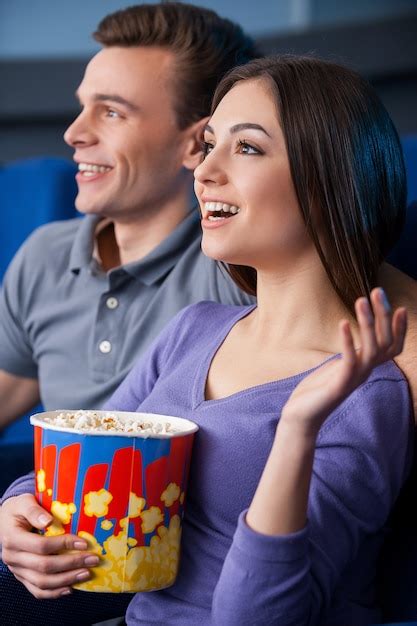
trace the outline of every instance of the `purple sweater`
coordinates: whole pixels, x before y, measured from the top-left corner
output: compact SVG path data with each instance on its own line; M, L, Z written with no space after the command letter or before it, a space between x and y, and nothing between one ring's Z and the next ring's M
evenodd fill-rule
M245 511L249 506L269 453L282 407L297 384L308 372L248 389L219 400L204 401L204 388L210 362L232 326L253 308L233 307L204 302L185 309L173 319L108 402L105 408L183 416L198 423L200 428L195 440L183 529L181 567L176 583L166 590L134 595L127 612L127 624L246 626L363 626L379 619L378 611L374 608L373 587L376 560L383 534L383 525L409 469L412 421L408 385L403 375L392 361L382 365L325 422L318 436L309 501L307 526L299 532L284 536L264 536L249 529L245 522ZM27 477L15 482L4 497L33 491L33 478Z

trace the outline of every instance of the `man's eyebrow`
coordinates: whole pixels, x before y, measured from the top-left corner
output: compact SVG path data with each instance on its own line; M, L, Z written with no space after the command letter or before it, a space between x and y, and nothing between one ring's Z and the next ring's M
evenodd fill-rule
M97 93L93 95L93 100L100 102L112 102L120 104L125 107L132 111L138 111L139 107L121 96L114 94ZM76 98L80 101L80 95L78 89L75 94Z
M247 122L248 123L242 123L234 125L230 129L230 133L233 134L239 132L243 130L250 129L259 130L264 133L269 137L271 137L269 133L260 125L255 123L251 123ZM204 130L212 134L215 134L213 128L208 124L205 125Z

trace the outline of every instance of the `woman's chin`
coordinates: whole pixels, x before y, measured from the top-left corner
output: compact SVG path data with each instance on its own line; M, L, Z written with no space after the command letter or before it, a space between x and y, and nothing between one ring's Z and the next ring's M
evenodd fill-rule
M214 260L219 262L223 262L229 264L245 264L245 261L242 260L242 255L233 254L230 250L225 250L224 246L220 247L215 245L211 242L204 241L204 236L203 238L201 248L204 255Z
M230 261L228 256L223 254L219 251L216 251L209 248L210 247L206 248L202 245L202 251L204 255L213 260L219 262L230 264L234 263L235 262L231 260Z

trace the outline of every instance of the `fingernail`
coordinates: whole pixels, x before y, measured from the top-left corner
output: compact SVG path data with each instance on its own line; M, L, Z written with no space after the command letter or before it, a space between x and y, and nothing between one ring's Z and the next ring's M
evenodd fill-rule
M380 294L380 300L384 307L387 312L391 312L391 307L389 303L388 299L384 290L385 289L380 288L379 290Z
M62 596L71 595L72 591L69 589L65 589L67 590L62 591L60 595Z
M87 549L88 546L86 542L82 541L74 541L74 545L73 543L74 549L80 550L84 550Z
M85 580L89 578L90 576L90 572L88 571L85 571L81 572L76 575L76 579L79 580Z
M84 564L88 566L95 566L99 564L99 559L97 556L89 555L91 556L87 556L84 560Z
M51 518L43 514L42 514L38 516L38 522L44 526L45 526L51 522Z

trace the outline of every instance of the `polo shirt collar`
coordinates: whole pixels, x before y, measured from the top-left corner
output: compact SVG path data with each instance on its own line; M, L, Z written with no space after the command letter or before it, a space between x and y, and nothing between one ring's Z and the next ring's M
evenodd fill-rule
M155 283L172 269L184 252L193 242L201 237L201 230L199 213L195 206L174 230L158 246L142 259L111 270L108 274L122 269L127 273L148 285ZM86 215L81 221L70 254L69 270L77 274L82 268L91 267L94 246L94 238L97 225L101 218L97 216Z
M71 249L69 263L69 269L74 273L78 273L82 269L90 266L93 254L95 233L97 225L100 220L100 216L88 215L80 219L80 223L76 233L74 241Z
M201 238L201 229L199 213L195 207L191 211L173 231L158 246L142 259L136 262L130 263L124 266L125 271L134 277L140 280L147 285L155 283L168 273L172 269L188 247L196 240Z

